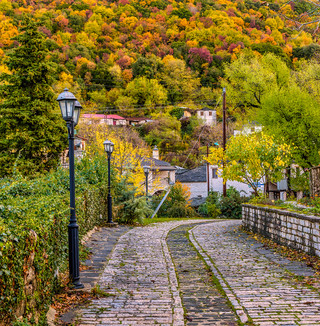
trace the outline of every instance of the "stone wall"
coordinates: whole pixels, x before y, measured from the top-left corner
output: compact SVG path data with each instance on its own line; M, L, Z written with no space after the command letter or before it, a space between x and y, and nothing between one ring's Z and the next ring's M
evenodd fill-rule
M280 244L297 249L302 250L310 254L320 256L320 217L305 215L287 211L272 208L255 206L246 204L242 205L242 223L244 228L255 233L258 233Z

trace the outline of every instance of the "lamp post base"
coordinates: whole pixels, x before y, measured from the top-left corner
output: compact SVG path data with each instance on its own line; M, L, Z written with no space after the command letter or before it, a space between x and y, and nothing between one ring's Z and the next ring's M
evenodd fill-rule
M83 289L84 287L84 285L79 281L74 283L73 282L72 287L74 289Z
M107 222L106 225L106 227L118 227L118 223L114 222Z

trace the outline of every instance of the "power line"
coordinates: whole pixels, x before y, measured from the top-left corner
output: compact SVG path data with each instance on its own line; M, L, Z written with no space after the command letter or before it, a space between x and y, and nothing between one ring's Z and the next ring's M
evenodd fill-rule
M187 157L182 166L184 168L185 165L191 154L195 147L196 143L195 143L191 149ZM202 129L198 137L200 138L204 130L204 127L207 125L203 125L201 129ZM222 97L220 95L218 103L216 104L215 109L216 109L220 102Z

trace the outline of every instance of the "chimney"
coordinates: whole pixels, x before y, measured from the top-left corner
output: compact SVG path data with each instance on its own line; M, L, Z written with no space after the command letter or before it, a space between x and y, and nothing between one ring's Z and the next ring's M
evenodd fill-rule
M153 157L154 159L158 159L159 161L159 151L156 145L153 149Z

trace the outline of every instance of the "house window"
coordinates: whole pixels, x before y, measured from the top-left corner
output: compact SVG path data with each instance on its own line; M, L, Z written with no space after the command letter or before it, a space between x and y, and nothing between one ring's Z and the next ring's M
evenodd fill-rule
M200 112L200 115L203 116L205 114L202 112Z
M218 169L214 168L212 170L212 177L213 179L217 179L218 177L217 170Z
M212 116L212 112L209 111L209 116Z

